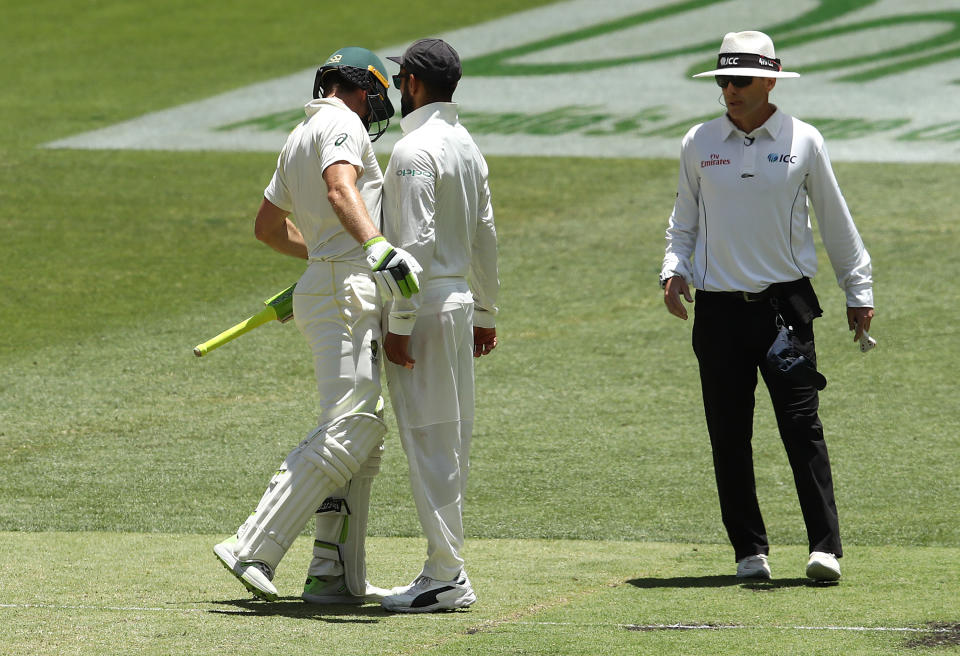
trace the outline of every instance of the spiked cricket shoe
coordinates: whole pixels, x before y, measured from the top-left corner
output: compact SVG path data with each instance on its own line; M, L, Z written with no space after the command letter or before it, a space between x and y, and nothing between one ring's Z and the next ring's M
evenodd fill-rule
M391 595L384 597L381 604L386 610L408 613L421 613L451 610L468 607L476 601L476 596L465 573L461 572L457 579L450 581L440 581L420 575L407 588L394 588Z
M301 596L305 602L316 604L335 604L358 605L371 602L379 602L386 596L392 591L374 586L367 582L364 596L354 595L347 587L343 576L308 576L305 583L303 592Z
M833 553L815 551L810 553L809 559L806 568L806 573L807 577L817 581L837 581L841 576L841 572L838 560Z
M746 578L771 579L771 571L768 562L768 557L764 554L755 554L757 555L748 556L738 561L736 575L739 578Z
M236 556L233 548L237 541L235 536L214 546L214 553L224 567L232 573L249 591L257 597L267 601L276 601L278 597L278 591L272 583L273 571L267 564L259 561L252 561L240 562Z

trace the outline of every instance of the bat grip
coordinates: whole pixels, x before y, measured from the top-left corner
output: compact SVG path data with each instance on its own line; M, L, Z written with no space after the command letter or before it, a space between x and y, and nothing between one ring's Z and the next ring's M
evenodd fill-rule
M266 306L263 310L243 321L226 330L209 340L196 346L193 351L196 356L200 357L212 350L264 324L277 318L275 309L270 306Z

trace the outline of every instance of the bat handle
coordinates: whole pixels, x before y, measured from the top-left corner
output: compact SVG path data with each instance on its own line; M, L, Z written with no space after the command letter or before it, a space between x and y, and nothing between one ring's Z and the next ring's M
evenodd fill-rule
M256 314L226 330L209 340L196 346L193 350L195 356L200 357L212 350L252 330L257 327L277 318L276 312L273 307L268 306Z

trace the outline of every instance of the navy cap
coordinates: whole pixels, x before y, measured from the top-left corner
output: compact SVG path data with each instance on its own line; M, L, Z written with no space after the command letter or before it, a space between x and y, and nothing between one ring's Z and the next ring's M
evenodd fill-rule
M461 63L458 53L447 43L440 39L429 38L418 40L408 47L401 57L387 57L387 59L401 65L405 69L419 78L427 81L446 84L453 84L459 81L462 75Z

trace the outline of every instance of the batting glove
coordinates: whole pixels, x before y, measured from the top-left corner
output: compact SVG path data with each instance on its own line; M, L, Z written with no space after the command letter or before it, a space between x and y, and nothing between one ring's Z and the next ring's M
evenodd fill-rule
M388 292L391 297L401 296L407 299L420 290L417 275L422 269L418 262L408 253L398 248L393 247L382 235L369 240L363 244L367 259L378 285L383 292Z

